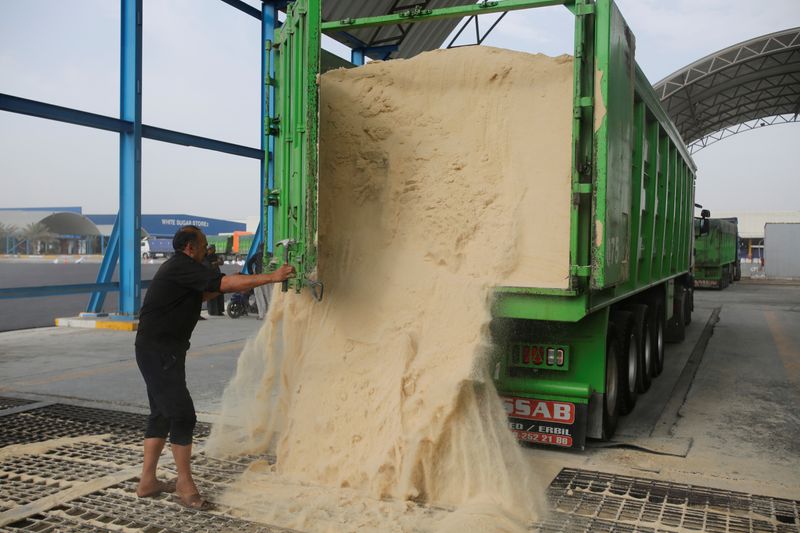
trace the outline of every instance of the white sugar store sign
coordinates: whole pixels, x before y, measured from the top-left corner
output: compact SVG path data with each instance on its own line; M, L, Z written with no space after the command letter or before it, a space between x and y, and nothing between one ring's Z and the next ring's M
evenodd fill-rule
M195 226L199 228L209 227L209 222L205 220L182 219L174 218L161 218L161 225L172 226L182 226L191 225Z

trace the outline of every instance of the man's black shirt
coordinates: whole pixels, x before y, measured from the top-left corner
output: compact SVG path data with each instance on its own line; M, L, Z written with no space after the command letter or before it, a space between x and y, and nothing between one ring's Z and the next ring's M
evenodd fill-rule
M199 318L203 292L219 292L222 275L218 270L214 272L204 265L196 262L184 253L178 252L161 265L148 288L140 314L136 345L141 347L168 352L180 351L185 352L189 347L189 340Z

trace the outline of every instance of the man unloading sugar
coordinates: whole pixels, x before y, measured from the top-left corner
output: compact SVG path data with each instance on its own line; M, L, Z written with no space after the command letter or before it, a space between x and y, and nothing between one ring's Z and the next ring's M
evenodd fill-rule
M191 470L192 436L196 421L194 406L185 382L185 360L191 335L199 318L202 302L215 297L220 293L246 291L262 285L284 281L294 275L294 268L285 264L271 274L237 275L225 275L207 268L203 263L207 248L207 238L196 226L184 226L177 231L173 239L175 254L160 267L147 291L140 314L138 330L135 343L136 360L145 382L150 409L144 441L143 469L136 492L139 497L155 496L163 492L175 492L183 505L198 509L205 504L193 480ZM169 435L178 477L175 483L166 483L156 479L157 462Z

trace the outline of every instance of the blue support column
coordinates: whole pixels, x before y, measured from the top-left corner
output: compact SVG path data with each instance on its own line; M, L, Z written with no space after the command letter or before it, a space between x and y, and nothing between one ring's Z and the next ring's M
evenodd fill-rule
M119 217L116 218L101 264L96 281L97 284L106 284L111 282L117 263L119 255ZM86 311L90 313L102 313L106 292L104 291L97 291L92 293ZM101 244L104 239L101 235Z
M354 65L359 66L363 66L365 62L364 48L354 48L351 52L351 61Z
M265 209L266 191L274 188L274 137L269 134L270 118L274 116L274 88L272 82L274 78L274 70L270 46L274 39L278 7L275 2L266 0L262 2L261 30L261 85L260 89L261 99L261 150L265 153L260 165L260 187L259 224L250 249L241 272L251 274L248 264L266 238L265 248L271 253L273 248L274 208L269 206Z
M141 138L142 134L141 113L142 69L142 0L121 0L120 118L133 124L132 132L120 132L120 191L118 220L119 230L119 275L120 285L119 314L134 318L139 311L141 296L140 257L141 215Z

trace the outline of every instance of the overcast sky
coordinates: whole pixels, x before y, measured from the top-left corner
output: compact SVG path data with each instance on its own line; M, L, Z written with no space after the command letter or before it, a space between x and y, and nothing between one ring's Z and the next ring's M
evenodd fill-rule
M257 20L217 0L144 0L143 73L143 123L255 147L259 145L260 26ZM115 117L119 111L119 2L115 0L0 0L0 92ZM86 213L116 213L118 198L118 138L116 134L0 111L0 207L81 205ZM723 48L754 37L800 25L800 0L617 0L636 37L636 60L653 83L697 59ZM711 146L694 155L698 166L697 201L713 209L729 211L800 210L800 123L769 127L737 135ZM152 141L143 140L142 205L143 213L182 213L241 220L258 214L258 161ZM552 55L572 52L572 18L562 7L510 13L494 31L485 44Z

